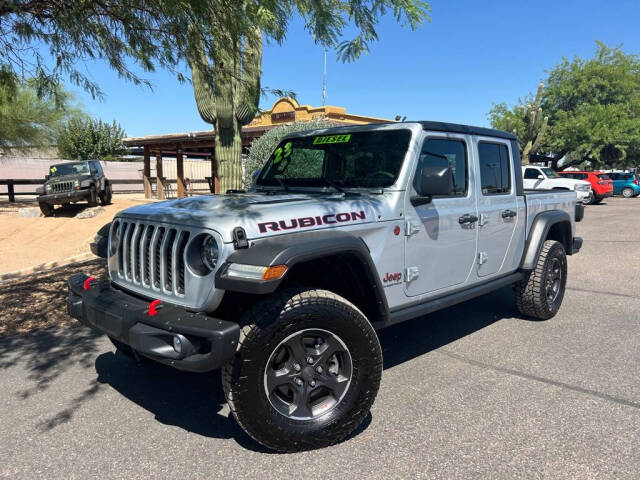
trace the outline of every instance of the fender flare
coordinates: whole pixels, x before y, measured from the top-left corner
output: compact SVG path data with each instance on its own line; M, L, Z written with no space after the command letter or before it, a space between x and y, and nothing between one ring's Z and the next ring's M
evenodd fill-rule
M549 210L538 214L534 219L526 241L522 261L520 267L523 270L532 270L534 269L544 242L545 241L552 226L562 223L569 224L569 230L571 233L571 220L570 216L567 212L560 210ZM568 255L572 255L572 238L568 238L568 244L564 245Z
M388 306L380 278L367 246L362 239L347 232L336 230L319 231L291 234L273 237L255 242L248 248L235 250L226 260L217 271L215 277L216 288L235 292L253 294L268 294L274 292L286 277L286 273L282 278L274 280L253 280L231 277L227 275L228 266L232 263L261 266L287 265L287 273L297 264L316 259L338 254L347 254L352 255L360 262L368 278L362 280L367 282L376 298L381 318L388 319Z

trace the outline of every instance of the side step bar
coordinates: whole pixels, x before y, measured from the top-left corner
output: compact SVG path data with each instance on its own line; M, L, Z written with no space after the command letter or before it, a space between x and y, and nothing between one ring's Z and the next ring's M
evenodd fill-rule
M388 321L376 326L376 329L378 329L415 318L455 305L517 282L523 278L523 272L516 272L506 276L466 289L441 296L416 305L414 305L390 312Z

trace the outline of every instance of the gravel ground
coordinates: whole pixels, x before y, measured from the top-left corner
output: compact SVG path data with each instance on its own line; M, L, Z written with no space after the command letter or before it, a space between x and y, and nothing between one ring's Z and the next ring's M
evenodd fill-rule
M56 207L55 217L19 218L18 208L37 206L37 202L11 204L7 202L0 202L0 274L64 259L80 253L89 252L89 245L98 229L111 220L118 211L145 202L143 195L135 194L114 195L113 203L105 207L103 212L95 217L84 219L76 218L77 214L87 208L86 202L64 207Z
M385 364L381 388L368 421L348 440L331 448L298 454L272 454L248 438L229 415L216 374L188 375L157 365L138 366L114 351L107 339L83 328L60 328L0 338L0 424L4 433L0 441L0 477L13 478L150 478L304 478L454 478L637 478L640 470L640 294L640 244L629 220L638 216L640 199L613 199L587 209L586 218L577 228L585 243L580 254L570 258L568 290L560 313L547 323L518 319L510 288L380 332ZM62 288L50 292L52 302L65 296Z

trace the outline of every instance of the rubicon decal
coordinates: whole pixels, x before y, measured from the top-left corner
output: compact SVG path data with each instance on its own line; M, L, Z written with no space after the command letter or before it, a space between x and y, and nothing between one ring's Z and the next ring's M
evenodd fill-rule
M358 212L353 211L319 216L295 218L286 220L282 220L270 222L263 222L258 224L259 232L264 233L271 231L284 231L315 226L329 225L356 221L366 219L366 212L362 210Z
M402 272L390 273L387 272L385 276L382 280L386 285L392 285L398 283L402 280Z

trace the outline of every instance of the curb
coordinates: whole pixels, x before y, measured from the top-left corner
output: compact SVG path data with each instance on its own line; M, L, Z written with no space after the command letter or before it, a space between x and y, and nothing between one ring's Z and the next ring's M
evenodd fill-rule
M76 255L60 260L52 261L38 265L29 267L22 269L0 274L0 284L20 280L24 278L35 274L47 272L62 267L77 263L82 263L98 259L100 258L89 252Z

